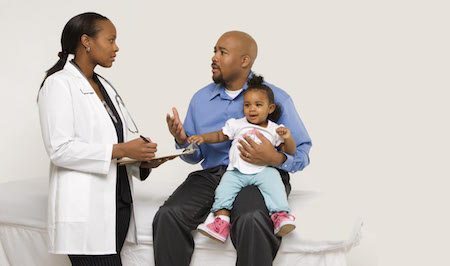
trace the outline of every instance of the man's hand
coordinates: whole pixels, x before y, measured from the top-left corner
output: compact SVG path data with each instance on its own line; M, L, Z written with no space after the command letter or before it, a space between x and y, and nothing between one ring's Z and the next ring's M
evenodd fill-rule
M239 140L240 145L238 148L240 152L240 157L245 161L257 165L263 165L278 166L282 164L286 160L286 156L276 150L270 142L264 135L257 131L255 133L257 137L261 140L261 144L258 144L249 137L247 136L244 137L245 141L243 140Z
M187 136L185 132L177 111L175 107L172 108L173 116L167 113L166 119L169 131L174 136L177 143L181 145L186 143L187 139Z

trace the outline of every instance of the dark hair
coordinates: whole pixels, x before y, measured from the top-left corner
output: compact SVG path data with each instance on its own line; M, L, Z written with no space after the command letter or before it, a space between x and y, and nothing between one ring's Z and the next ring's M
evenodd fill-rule
M281 107L277 104L275 102L274 94L271 88L265 84L264 85L264 80L263 76L253 75L251 79L247 82L248 87L246 91L245 90L244 95L250 91L260 90L265 92L269 100L270 105L271 104L275 104L275 109L272 113L268 115L268 119L274 122L278 121L281 115Z
M97 27L96 22L100 20L107 20L108 18L102 15L92 12L86 12L73 17L66 24L62 32L61 39L61 44L62 50L58 53L59 59L54 66L47 70L46 75L40 87L42 87L46 79L51 75L63 69L66 62L69 54L75 54L82 35L85 34L91 37L93 37L97 34L100 29Z

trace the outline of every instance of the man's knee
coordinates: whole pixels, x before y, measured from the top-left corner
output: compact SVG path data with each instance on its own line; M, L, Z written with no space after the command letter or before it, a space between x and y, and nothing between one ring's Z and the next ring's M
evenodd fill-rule
M267 212L263 210L258 209L254 209L252 210L247 210L239 215L234 223L238 225L239 226L252 227L252 228L257 226L257 227L261 226L261 222L267 221L271 220ZM265 224L267 223L262 223Z
M152 226L154 228L159 225L169 224L171 220L175 219L175 214L177 207L172 205L162 205L157 212L154 217Z

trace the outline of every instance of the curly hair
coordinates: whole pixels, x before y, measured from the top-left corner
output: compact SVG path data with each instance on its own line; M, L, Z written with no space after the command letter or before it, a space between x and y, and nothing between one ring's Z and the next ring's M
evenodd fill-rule
M259 76L255 74L256 75L253 75L251 79L249 79L247 83L248 87L246 91L245 90L244 95L249 92L258 90L259 91L264 91L269 99L269 103L271 104L275 104L275 109L270 115L269 113L268 119L274 122L278 121L281 115L281 107L277 104L275 103L275 99L274 94L272 90L268 85L264 84L264 80L263 76Z

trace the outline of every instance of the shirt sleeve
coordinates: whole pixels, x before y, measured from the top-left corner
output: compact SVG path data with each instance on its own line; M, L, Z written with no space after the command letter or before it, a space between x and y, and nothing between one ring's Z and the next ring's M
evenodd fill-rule
M187 136L197 135L198 134L196 130L195 129L195 118L194 120L195 114L195 95L191 100L183 126ZM195 164L199 162L204 159L204 157L201 151L201 149L196 149L196 150L193 154L183 155L179 157L186 162L191 164ZM186 148L189 144L190 143L186 143L182 145L178 144L175 140L175 145L177 149L179 149Z
M42 135L47 154L54 165L82 172L105 174L109 172L112 154L113 144L101 143L89 143L81 141L75 137L75 130L74 126L75 116L73 108L73 100L69 85L64 81L58 78L49 77L45 82L39 93L38 104Z
M282 108L282 113L280 119L277 121L281 124L284 124L288 128L289 128L294 139L296 143L296 152L293 156L286 153L284 153L287 159L282 164L278 166L278 168L292 173L302 170L310 163L309 152L311 148L312 144L311 139L299 115L291 98L289 97L280 104Z
M224 135L228 136L231 141L233 138L234 140L237 129L237 120L233 118L232 118L228 120L227 120L223 128L222 129Z

